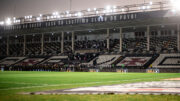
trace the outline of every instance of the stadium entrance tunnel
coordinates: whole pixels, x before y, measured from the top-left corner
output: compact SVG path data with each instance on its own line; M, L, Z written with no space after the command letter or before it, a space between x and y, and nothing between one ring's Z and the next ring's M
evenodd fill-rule
M66 95L77 94L81 95L88 94L96 95L103 94L111 95L114 94L136 94L153 95L180 95L180 80L178 79L174 80L170 79L170 80L161 81L145 82L135 83L123 84L113 85L103 86L87 87L77 88L61 90L46 91L38 92L23 93L23 94L40 95L49 95L68 94Z

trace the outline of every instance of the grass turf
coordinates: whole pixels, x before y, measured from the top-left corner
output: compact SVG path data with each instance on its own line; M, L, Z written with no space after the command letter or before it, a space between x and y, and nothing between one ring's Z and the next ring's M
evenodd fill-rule
M103 73L75 72L68 72L70 73L62 72L0 72L0 101L96 101L117 101L121 100L132 101L150 101L154 100L159 101L178 101L180 100L180 96L172 95L118 95L22 95L19 93L24 92L28 92L43 91L47 90L66 89L80 87L94 86L103 85L108 85L126 83L140 82L147 81L158 81L163 79L172 78L179 78L180 74L178 73L161 73L157 74L145 73L129 73L125 74L117 73Z

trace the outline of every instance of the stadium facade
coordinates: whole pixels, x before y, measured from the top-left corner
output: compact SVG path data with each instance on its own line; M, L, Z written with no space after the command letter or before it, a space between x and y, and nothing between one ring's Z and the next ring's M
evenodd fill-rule
M78 12L70 11L62 13L54 12L53 14L49 14L37 16L27 16L19 18L9 19L0 23L0 53L1 59L0 63L1 67L5 67L6 70L26 70L49 71L49 70L56 71L119 71L128 69L129 72L169 72L180 72L180 21L178 12L172 9L172 8L168 1L162 1L160 2L152 2L122 6L109 6L104 9L102 8L97 8L79 11Z

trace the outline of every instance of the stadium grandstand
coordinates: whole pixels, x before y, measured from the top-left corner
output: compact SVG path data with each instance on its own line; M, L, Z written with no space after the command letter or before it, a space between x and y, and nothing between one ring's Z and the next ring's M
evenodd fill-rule
M128 72L145 72L149 69L158 69L159 72L180 72L180 13L177 5L174 0L155 0L153 1L132 3L124 3L124 5L113 5L102 8L94 8L78 11L53 12L52 14L42 14L35 16L30 15L28 16L16 18L8 18L4 21L0 21L0 66L9 71L49 71L82 71L86 72L94 69L100 72L115 72L120 69L128 69Z

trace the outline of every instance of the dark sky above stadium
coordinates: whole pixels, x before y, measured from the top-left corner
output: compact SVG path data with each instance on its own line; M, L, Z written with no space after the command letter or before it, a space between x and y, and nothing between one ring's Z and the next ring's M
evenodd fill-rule
M3 20L8 17L20 17L30 15L48 14L56 11L60 12L61 11L65 11L70 9L70 0L0 0L0 21ZM83 10L88 8L92 8L96 7L97 8L104 7L108 5L124 5L136 3L140 3L144 2L144 1L144 0L76 0L72 0L72 10L74 11ZM145 2L154 1L163 1L161 0L146 0L145 1Z

